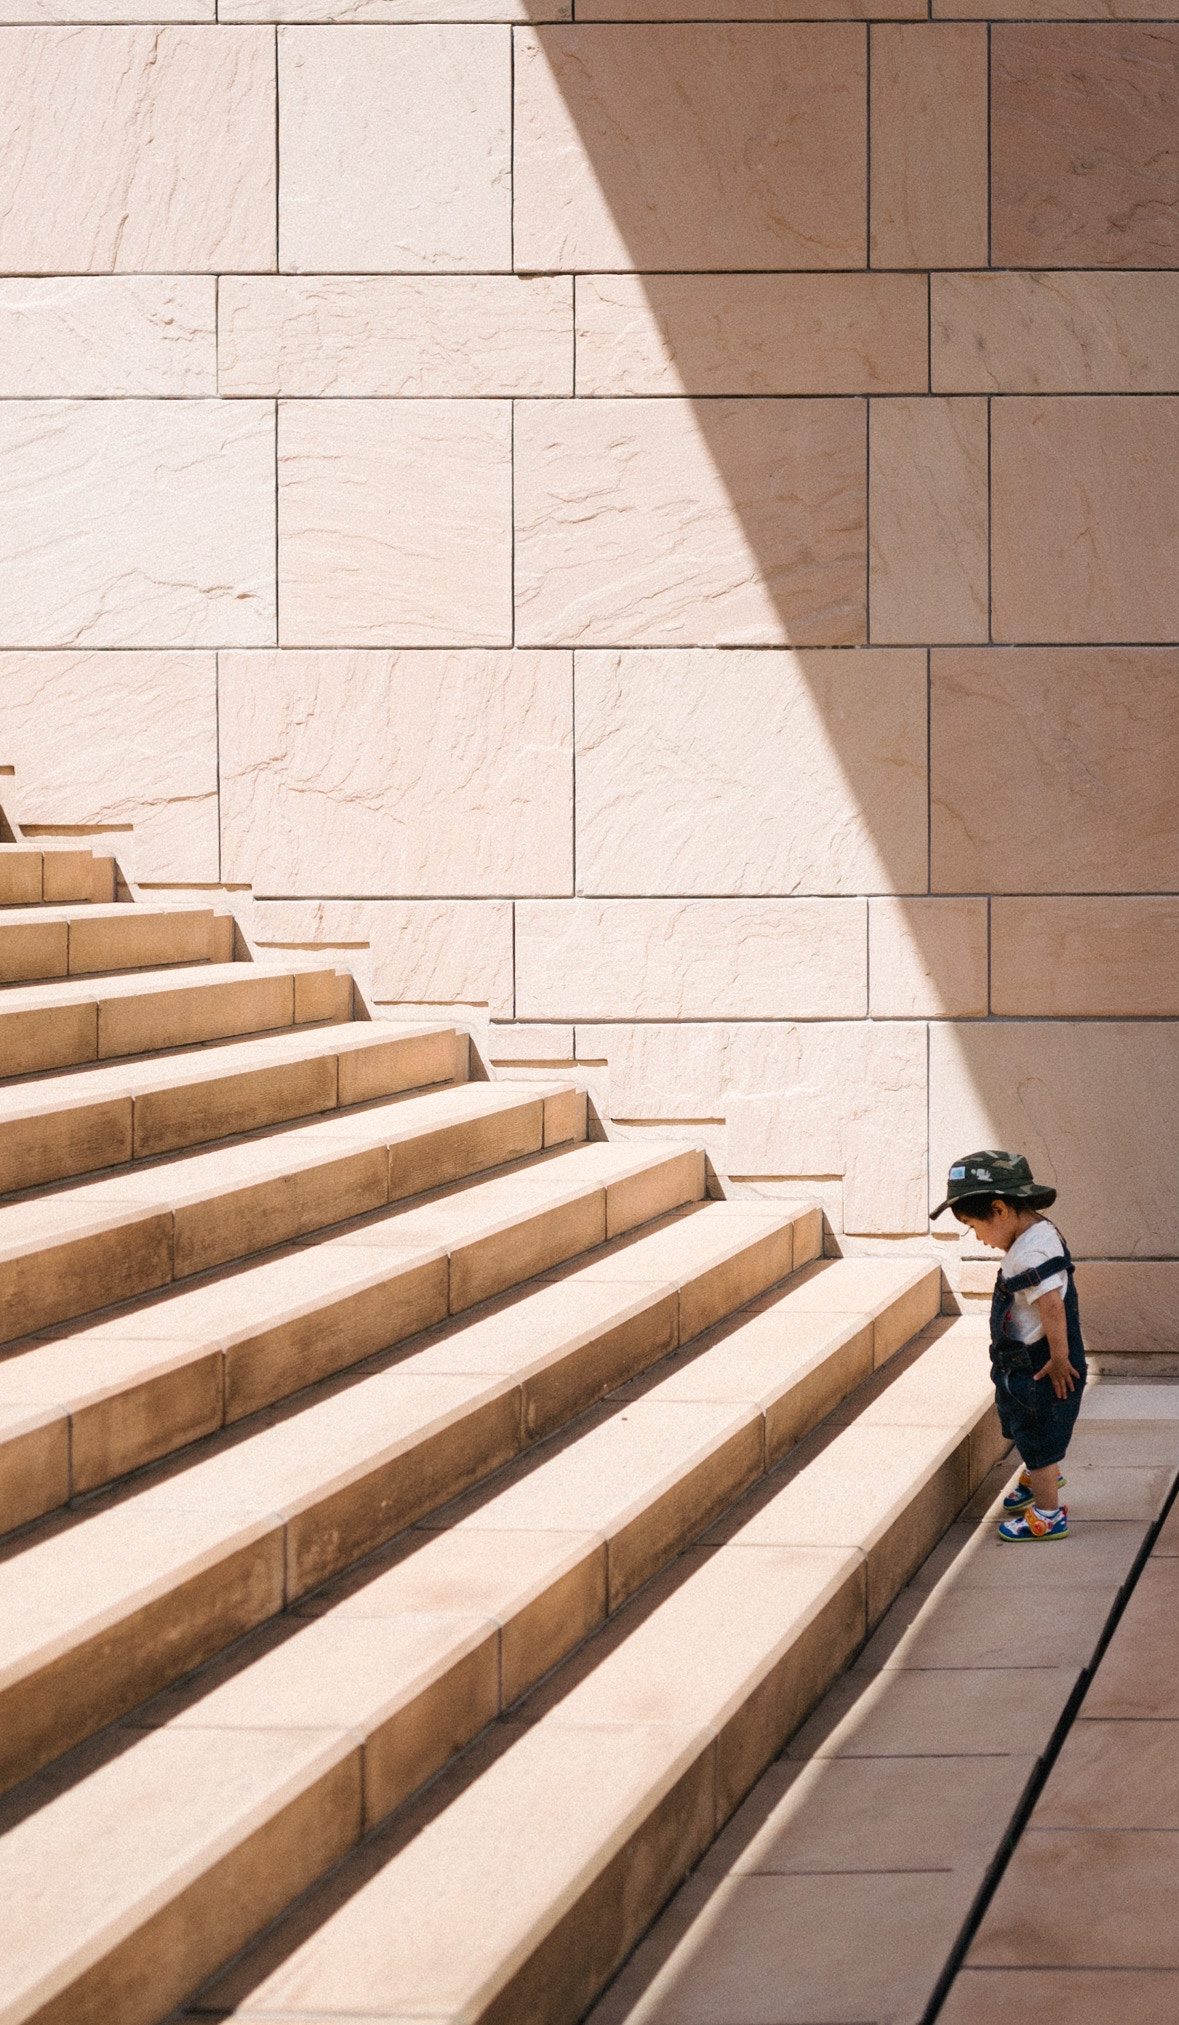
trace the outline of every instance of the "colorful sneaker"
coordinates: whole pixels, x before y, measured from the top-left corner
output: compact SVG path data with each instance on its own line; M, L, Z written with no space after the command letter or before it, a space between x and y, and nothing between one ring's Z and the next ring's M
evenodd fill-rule
M1001 1524L998 1529L999 1540L1008 1543L1038 1543L1067 1537L1069 1531L1067 1506L1061 1506L1054 1517L1047 1520L1042 1518L1034 1508L1029 1508L1025 1514L1012 1517Z
M1002 1510L1006 1513L1017 1514L1022 1512L1033 1503L1033 1494L1022 1472L1016 1486L1004 1497ZM1058 1480L1058 1486L1063 1487L1068 1481L1062 1472Z

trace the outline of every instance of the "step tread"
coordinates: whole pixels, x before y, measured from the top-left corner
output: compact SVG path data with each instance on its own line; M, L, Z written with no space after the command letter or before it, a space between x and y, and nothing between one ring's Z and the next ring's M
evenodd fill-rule
M114 920L120 922L135 919L154 922L198 916L211 920L220 912L223 917L230 918L228 909L205 902L181 901L163 904L127 900L95 903L66 902L6 908L0 919L0 926L42 925L46 923L74 923L89 926L98 921Z
M301 959L296 951L281 963L245 960L195 966L180 965L86 978L65 978L29 984L14 984L0 987L0 1015L51 1010L60 1006L89 1004L99 999L145 996L157 991L213 991L226 985L244 985L259 979L285 978L321 970L334 970L341 967L311 956Z
M762 1548L743 1539L686 1553L487 1739L455 1764L421 1803L413 1803L206 1993L210 2003L261 2009L476 2016L603 1870L684 1781L700 1784L671 1883L709 1842L716 1825L710 1783L716 1746L775 1669L789 1664L825 1611L841 1612L856 1643L864 1625L863 1551L859 1543L816 1549L804 1539ZM333 1665L340 1687L339 1711L356 1719L365 1691L375 1700L390 1684L382 1669L396 1649L390 1629L344 1610L347 1625ZM238 1721L259 1720L263 1701L232 1681L212 1691L207 1708L157 1705L165 1725L152 1736L185 1734L203 1740L210 1778L229 1698L239 1696ZM310 1717L334 1706L312 1681L300 1688L294 1663L276 1647L272 1679L285 1678L275 1701L303 1737ZM120 1780L138 1780L138 1739L128 1730L124 1753L105 1767L104 1809L120 1809ZM436 1663L435 1626L404 1647L402 1680ZM110 1910L91 1911L85 1892L75 1902L88 1948L97 1950ZM62 1942L49 1936L25 1976L50 1975ZM337 1619L321 1616L314 1622L315 1650L326 1666ZM926 1450L916 1429L912 1483L924 1481ZM182 1809L184 1784L168 1790L164 1805ZM460 1635L479 1642L479 1625L465 1622ZM534 1834L538 1808L545 1819L545 1836ZM51 1803L68 1816L69 1793Z

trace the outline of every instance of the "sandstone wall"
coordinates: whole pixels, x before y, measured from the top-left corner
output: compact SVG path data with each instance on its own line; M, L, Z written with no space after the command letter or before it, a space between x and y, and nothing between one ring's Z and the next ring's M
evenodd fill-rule
M1179 1349L1178 1016L1179 1012L1179 34L1174 1L1034 0L819 0L575 0L393 0L219 0L123 0L0 0L0 746L27 822L109 829L133 872L151 884L253 883L260 936L353 947L384 1002L460 1009L502 1063L582 1062L618 1130L704 1133L719 1167L763 1190L817 1192L844 1244L934 1248L956 1284L982 1284L953 1233L928 1234L927 1206L953 1152L1016 1143L1061 1183L1061 1221L1085 1258L1094 1334L1111 1349Z

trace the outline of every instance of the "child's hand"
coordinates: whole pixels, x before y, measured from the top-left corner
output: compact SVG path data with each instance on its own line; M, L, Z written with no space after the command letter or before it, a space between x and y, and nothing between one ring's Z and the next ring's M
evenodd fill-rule
M1079 1376L1066 1354L1059 1358L1054 1352L1045 1365L1035 1375L1036 1380L1050 1379L1056 1398L1062 1400L1069 1396L1078 1382Z

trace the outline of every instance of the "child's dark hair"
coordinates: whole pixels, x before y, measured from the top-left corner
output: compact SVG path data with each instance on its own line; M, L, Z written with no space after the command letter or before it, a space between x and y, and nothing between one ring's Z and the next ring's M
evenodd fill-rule
M960 1198L951 1204L952 1213L958 1221L963 1222L969 1217L985 1221L989 1219L996 1204L1002 1204L1017 1212L1034 1207L1027 1200L990 1191Z

